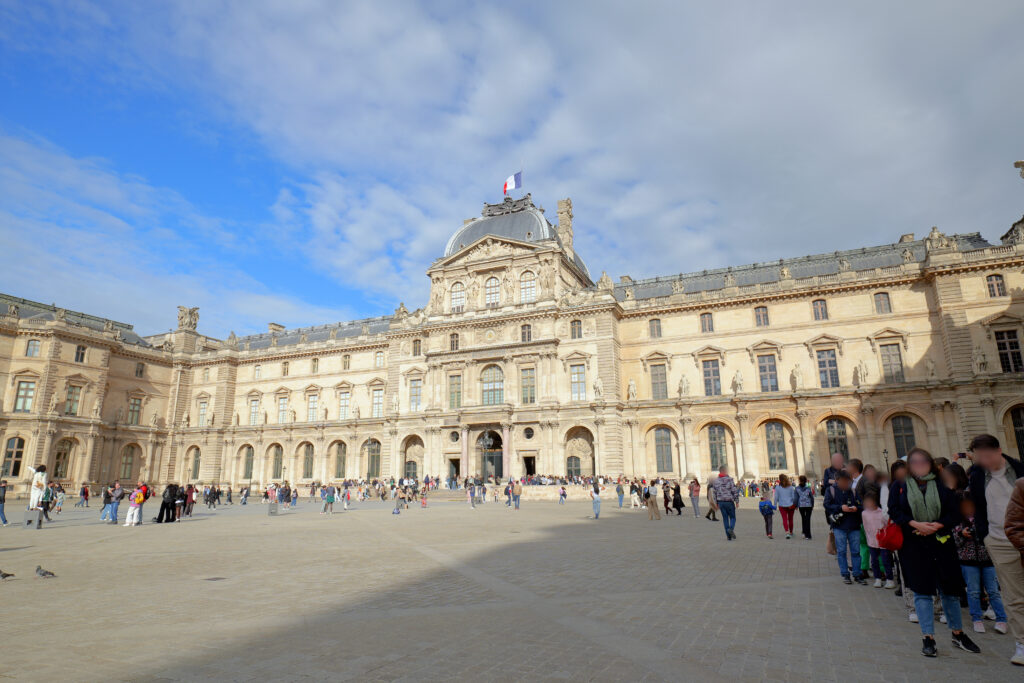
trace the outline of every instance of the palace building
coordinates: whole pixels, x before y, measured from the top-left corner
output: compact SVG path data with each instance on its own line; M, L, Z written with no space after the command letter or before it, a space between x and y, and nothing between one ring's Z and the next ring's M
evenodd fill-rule
M141 337L131 325L0 294L0 440L3 476L23 490L33 465L46 464L53 478L70 484L143 478L152 482L303 483L374 477L591 473L706 478L722 464L744 478L785 473L819 475L833 451L883 466L918 444L941 456L964 450L972 434L989 431L1019 458L1024 447L1024 218L992 245L978 234L894 235L894 244L641 280L593 276L574 244L572 202L558 201L556 225L527 196L489 205L455 232L429 270L429 302L424 308L361 320L290 329L271 323L264 334L215 340L198 332L198 310L179 307L177 331Z

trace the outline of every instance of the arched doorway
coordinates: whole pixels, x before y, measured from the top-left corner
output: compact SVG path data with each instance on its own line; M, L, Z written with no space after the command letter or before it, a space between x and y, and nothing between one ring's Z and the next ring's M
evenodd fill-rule
M76 442L70 438L63 438L57 444L54 455L54 461L52 469L52 479L59 480L67 479L71 470L71 462L74 454Z
M418 478L421 472L423 467L424 445L422 439L418 436L413 435L406 438L403 447L403 461L402 476L408 478Z
M1004 430L1008 438L1005 450L1006 453L1013 454L1015 450L1017 459L1024 459L1024 404L1019 404L1007 411L1004 420Z
M584 427L576 427L567 432L565 449L566 457L566 475L571 476L592 476L595 472L593 440L591 432Z
M481 433L477 440L477 446L480 456L482 474L485 479L492 476L496 479L500 479L504 476L503 463L502 437L498 432L491 430Z

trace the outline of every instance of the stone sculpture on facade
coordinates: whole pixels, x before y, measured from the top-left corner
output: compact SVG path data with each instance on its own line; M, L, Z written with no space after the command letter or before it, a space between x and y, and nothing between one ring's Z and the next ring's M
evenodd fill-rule
M744 381L743 376L740 370L737 370L732 381L734 393L735 394L743 393L744 387Z
M188 308L188 307L178 305L178 325L179 329L196 331L199 318L199 307Z
M862 357L858 362L855 371L854 385L860 387L864 386L867 384L869 373L867 364Z
M803 385L803 380L802 371L798 362L791 372L790 378L793 391L802 389Z
M980 346L975 345L972 357L973 366L975 374L983 374L987 373L987 359L986 355Z
M19 317L19 306L15 304L11 303L12 304L8 304L7 311L7 315L14 317Z
M603 397L603 383L599 375L594 381L593 386L595 397L599 399Z
M678 384L677 391L679 398L683 398L689 395L690 391L690 386L687 377L684 375L682 375Z
M925 359L926 367L926 373L928 379L935 379L937 375L937 371L935 362L929 357Z
M628 383L628 391L627 396L629 401L637 401L637 388L635 380L631 378Z

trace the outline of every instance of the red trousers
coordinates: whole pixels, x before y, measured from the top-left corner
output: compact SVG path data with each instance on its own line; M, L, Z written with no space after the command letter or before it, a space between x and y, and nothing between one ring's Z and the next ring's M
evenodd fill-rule
M796 505L788 507L780 507L779 510L781 515L783 526L785 532L791 534L794 532L794 513Z

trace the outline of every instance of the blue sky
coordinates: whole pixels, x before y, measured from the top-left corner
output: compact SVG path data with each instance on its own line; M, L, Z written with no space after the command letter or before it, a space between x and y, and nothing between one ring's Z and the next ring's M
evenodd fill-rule
M644 3L282 2L0 2L0 244L5 252L0 291L131 322L143 334L172 327L177 303L201 307L200 331L216 336L262 331L270 320L294 327L386 313L403 301L412 309L428 300L426 268L464 219L501 197L501 182L522 165L526 189L553 216L558 198L573 197L577 247L593 273L639 278L896 241L905 232L978 231L994 242L1024 210L1024 186L1011 164L1024 156L1024 55L1016 38L1024 17L1021 3L867 2L848 7L821 7L819 3Z

